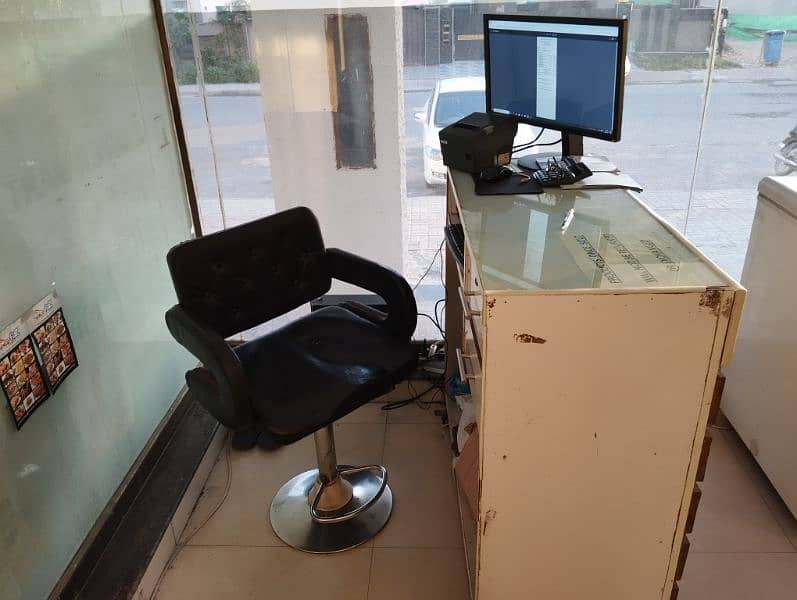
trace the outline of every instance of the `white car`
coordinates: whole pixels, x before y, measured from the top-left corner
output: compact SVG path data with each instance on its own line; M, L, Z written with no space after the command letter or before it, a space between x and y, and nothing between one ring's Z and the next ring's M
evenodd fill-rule
M462 77L439 80L433 93L426 103L422 112L414 113L415 120L424 124L423 141L423 155L424 175L427 185L445 184L446 171L443 163L439 140L439 130L474 112L485 112L485 81L483 77ZM514 145L533 141L532 129L530 125L520 124Z

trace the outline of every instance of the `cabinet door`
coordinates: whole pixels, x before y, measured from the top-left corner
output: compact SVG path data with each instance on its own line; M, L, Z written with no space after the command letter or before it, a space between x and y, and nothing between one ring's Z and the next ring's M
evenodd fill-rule
M727 323L724 309L733 291L661 293L538 294L486 296L485 302L492 307L484 314L486 343L483 366L482 469L478 600L502 600L506 598L555 598L559 600L659 600L672 589Z

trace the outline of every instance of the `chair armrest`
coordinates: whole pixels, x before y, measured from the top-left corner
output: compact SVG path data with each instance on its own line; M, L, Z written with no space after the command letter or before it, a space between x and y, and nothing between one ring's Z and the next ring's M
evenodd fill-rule
M252 421L252 412L245 375L239 359L223 338L207 326L192 317L179 305L175 305L166 312L166 324L173 337L203 364L201 368L186 372L186 380L190 389L199 395L199 401L223 424L236 429L249 425Z
M378 294L386 302L388 309L387 317L380 323L390 334L401 339L409 340L414 332L417 319L417 309L413 292L406 280L399 274L379 264L337 248L327 248L326 252L331 276L336 279L352 284Z

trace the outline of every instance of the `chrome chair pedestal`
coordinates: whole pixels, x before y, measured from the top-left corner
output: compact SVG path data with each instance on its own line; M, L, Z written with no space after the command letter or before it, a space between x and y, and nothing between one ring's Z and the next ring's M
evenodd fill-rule
M318 468L306 471L294 477L281 487L273 499L270 509L270 522L277 536L290 546L310 553L335 553L355 547L371 539L385 526L392 512L392 493L387 483L387 473L384 467L374 465L361 467L337 465L332 425L315 432L315 440Z

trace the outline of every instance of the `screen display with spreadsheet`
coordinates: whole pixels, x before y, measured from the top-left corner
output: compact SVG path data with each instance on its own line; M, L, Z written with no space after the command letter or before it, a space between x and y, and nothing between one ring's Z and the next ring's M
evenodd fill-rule
M514 116L523 122L560 131L615 141L620 139L625 60L626 21L617 19L593 19L532 17L513 15L485 15L485 66L487 111Z

